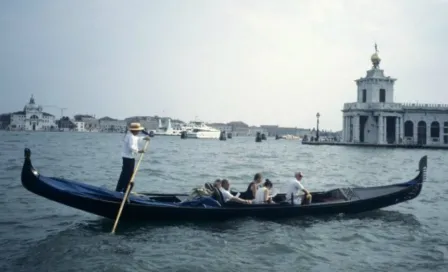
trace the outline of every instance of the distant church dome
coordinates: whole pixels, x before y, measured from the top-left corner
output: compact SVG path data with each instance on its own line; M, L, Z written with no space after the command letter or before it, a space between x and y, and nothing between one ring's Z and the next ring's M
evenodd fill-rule
M42 107L37 105L36 103L35 105L35 101L33 95L32 95L29 101L29 103L25 106L24 110L27 111L41 111L42 109Z

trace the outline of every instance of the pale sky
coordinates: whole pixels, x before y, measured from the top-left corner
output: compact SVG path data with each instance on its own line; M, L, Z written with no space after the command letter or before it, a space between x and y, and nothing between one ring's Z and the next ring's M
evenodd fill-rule
M224 122L241 120L253 125L264 124L310 128L315 127L317 111L321 114L321 129L341 130L343 103L356 101L356 86L354 80L364 75L371 66L370 59L376 41L386 76L398 78L395 85L395 102L448 103L448 95L445 78L448 62L448 1L444 0L271 0L191 0L129 1L101 0L5 1L0 2L0 113L21 110L32 93L40 105L56 105L67 108L63 115L83 113L120 118L136 115L159 115L170 116L188 121L196 118L208 122ZM60 110L48 107L44 110L59 116Z

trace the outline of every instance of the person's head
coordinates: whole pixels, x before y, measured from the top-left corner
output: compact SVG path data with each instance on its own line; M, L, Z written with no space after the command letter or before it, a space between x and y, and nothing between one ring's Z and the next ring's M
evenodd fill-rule
M295 177L298 181L302 181L301 180L303 177L303 173L301 172L297 172L295 173Z
M215 180L213 185L217 188L220 188L222 185L222 181L219 179L217 179Z
M268 179L267 178L263 185L265 187L269 189L271 189L273 186L272 182Z
M257 183L261 183L262 181L262 175L260 173L256 173L254 176L254 179L253 180Z
M141 123L131 123L128 129L133 135L136 135L141 131L145 129L139 124Z
M224 189L229 190L230 184L228 180L227 179L223 179L221 182L221 185Z

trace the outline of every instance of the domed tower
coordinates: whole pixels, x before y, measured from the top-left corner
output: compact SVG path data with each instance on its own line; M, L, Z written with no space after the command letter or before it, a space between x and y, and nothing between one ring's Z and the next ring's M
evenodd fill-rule
M384 70L380 69L380 65L381 59L378 54L378 48L376 43L375 46L375 52L371 56L372 68L368 70L366 76L355 81L357 85L357 103L393 103L394 91L394 83L396 79L384 75Z
M42 111L42 107L36 104L35 101L34 97L35 96L31 95L29 102L26 106L25 104L24 111L26 112L30 112L34 111L36 112L40 112Z

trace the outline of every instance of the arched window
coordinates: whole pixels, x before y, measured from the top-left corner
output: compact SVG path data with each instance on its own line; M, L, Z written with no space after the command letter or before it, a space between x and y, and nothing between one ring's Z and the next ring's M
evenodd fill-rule
M409 120L404 123L404 137L413 137L414 127L414 125L412 121Z
M430 137L433 138L439 138L440 136L440 126L439 122L435 121L431 123Z

